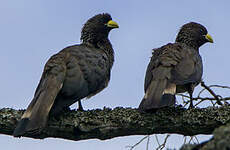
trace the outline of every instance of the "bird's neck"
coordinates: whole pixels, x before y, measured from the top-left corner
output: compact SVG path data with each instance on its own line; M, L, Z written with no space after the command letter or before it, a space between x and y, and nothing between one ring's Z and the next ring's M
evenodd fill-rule
M112 44L110 42L108 38L105 38L101 40L97 43L98 48L104 51L104 52L107 56L109 58L110 68L111 69L113 65L114 61L114 51L112 47Z
M94 47L94 48L102 50L107 56L109 60L109 65L110 69L112 68L114 61L114 51L112 47L112 45L109 40L108 38L104 38L96 42L88 41L90 40L86 41L83 40L83 44L89 45Z
M189 40L184 39L184 40L178 42L177 40L176 43L179 43L186 46L196 50L199 51L199 47L195 41Z

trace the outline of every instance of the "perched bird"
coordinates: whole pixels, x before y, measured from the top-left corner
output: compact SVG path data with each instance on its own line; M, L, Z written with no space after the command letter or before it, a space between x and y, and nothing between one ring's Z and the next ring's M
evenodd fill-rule
M199 47L208 42L213 43L212 37L207 33L207 29L202 25L194 22L190 22L182 26L177 36L175 43L170 43L154 50L149 64L148 65L145 78L145 82L144 86L145 94L139 106L139 111L147 111L153 109L169 106L175 105L175 94L178 93L188 92L191 100L189 108L193 108L192 98L192 94L194 89L201 81L203 70L202 59L199 53Z
M81 32L81 44L67 47L51 57L46 64L41 78L32 100L27 109L24 113L13 134L16 137L29 134L39 134L40 132L46 125L49 115L57 115L74 103L78 101L79 103L79 109L83 109L81 105L80 100L86 97L88 98L96 94L102 90L107 86L110 79L110 74L114 59L114 51L108 37L109 32L113 29L119 27L117 23L112 20L110 14L106 13L102 14L99 14L89 19L84 25Z

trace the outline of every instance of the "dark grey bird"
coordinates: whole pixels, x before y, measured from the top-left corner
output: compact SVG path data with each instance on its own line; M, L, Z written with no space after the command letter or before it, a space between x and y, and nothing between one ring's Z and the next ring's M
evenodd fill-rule
M194 89L201 81L202 76L203 72L203 68L202 59L199 53L199 47L208 42L214 43L210 34L208 34L207 29L203 25L194 22L190 22L182 26L177 36L175 43L170 43L159 48L153 50L152 56L147 68L144 87L145 93L144 97L141 102L139 106L139 111L146 111L158 108L175 105L175 94L178 93L188 92L191 100L189 108L193 108L192 96Z
M99 14L89 19L84 25L82 29L81 36L82 44L70 46L65 48L58 53L52 56L45 65L43 73L33 98L27 109L24 113L13 134L16 137L29 134L39 134L46 125L49 115L56 115L62 112L72 104L78 101L79 103L79 109L83 110L80 100L86 97L88 98L103 90L107 86L110 79L110 74L114 61L114 51L108 37L109 32L113 29L119 27L117 23L112 20L111 16L107 13L103 14Z

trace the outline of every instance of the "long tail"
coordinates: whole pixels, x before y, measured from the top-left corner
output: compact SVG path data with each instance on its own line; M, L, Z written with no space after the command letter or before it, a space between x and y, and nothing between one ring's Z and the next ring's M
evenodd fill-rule
M158 67L160 68L156 68L153 73L154 77L152 79L150 84L147 89L144 97L141 102L139 106L139 110L141 111L145 111L158 108L174 105L175 103L175 101L176 85L168 82L171 77L171 68L169 67Z
M42 78L38 86L33 99L24 113L22 117L14 131L13 136L18 137L29 134L38 134L46 125L46 124L50 110L53 105L55 99L62 86L62 80L59 78L63 76L60 72L60 75L55 75L51 74L44 76L42 76Z

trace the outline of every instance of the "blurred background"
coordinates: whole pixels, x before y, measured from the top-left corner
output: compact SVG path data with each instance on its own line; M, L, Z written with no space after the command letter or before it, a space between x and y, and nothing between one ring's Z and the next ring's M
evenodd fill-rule
M137 108L144 94L143 86L146 68L151 56L152 49L159 47L170 42L174 42L178 31L183 24L193 21L203 24L212 36L214 40L214 44L207 43L199 49L203 59L204 67L203 79L208 84L230 85L230 74L229 63L230 49L227 45L229 44L230 26L230 1L226 0L220 1L200 0L186 1L181 0L175 1L153 1L149 0L143 1L132 0L120 1L110 1L102 0L94 1L86 0L82 1L76 0L61 1L49 0L40 0L36 1L22 0L19 1L11 0L4 1L0 0L0 62L1 66L0 83L0 108L7 107L17 109L25 109L31 100L38 83L43 70L43 66L50 57L67 46L80 43L80 35L83 24L91 17L99 13L107 12L111 14L114 21L118 22L120 28L111 31L109 37L115 51L115 62L112 72L111 80L108 87L100 93L90 99L82 102L84 109L91 109L107 107L114 108L119 106ZM21 138L19 139L4 135L0 135L0 144L3 149L22 149L27 150L53 149L57 150L68 149L97 150L105 149L116 150L126 150L128 145L133 145L145 136L136 136L120 137L108 140L102 141L96 139L81 141L72 141L68 140L51 138L42 140L36 140L28 138ZM183 135L174 135L169 137L166 147L179 149L184 141ZM150 137L150 148L153 149L157 147L155 136ZM146 140L137 146L135 150L142 150L146 148ZM199 142L209 139L210 136L198 135ZM217 90L217 94L225 96L230 94L221 90ZM165 135L159 135L159 141L163 142ZM201 107L208 107L209 103L204 103ZM199 87L195 89L195 95L200 89ZM178 99L178 103L183 102ZM72 108L76 108L75 104Z

